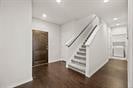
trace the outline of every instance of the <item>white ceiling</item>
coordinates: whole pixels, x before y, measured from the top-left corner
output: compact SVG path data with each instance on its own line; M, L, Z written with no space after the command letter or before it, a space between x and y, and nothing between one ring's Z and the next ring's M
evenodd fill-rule
M62 3L60 4L57 3L56 0L33 0L33 17L44 20L54 23L59 24L63 24L65 23L73 20L76 19L91 15L91 14L95 14L102 18L104 20L111 26L115 25L117 23L123 24L127 24L127 14L128 4L128 0L111 0L107 3L103 3L103 0L62 0ZM44 18L42 16L43 13L47 14L47 16L48 17ZM119 19L117 21L113 21L114 16L115 17Z

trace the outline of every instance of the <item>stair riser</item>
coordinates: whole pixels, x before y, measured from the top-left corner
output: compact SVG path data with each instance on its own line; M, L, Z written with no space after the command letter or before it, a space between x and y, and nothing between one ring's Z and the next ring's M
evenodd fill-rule
M86 52L86 49L78 49L81 51Z
M86 63L74 61L72 59L72 62L80 65L86 66Z
M86 53L77 52L78 55L81 55L86 56Z
M74 56L75 59L81 59L85 60L87 58L82 57Z
M85 70L82 70L77 68L70 65L68 65L69 68L75 71L79 72L83 74L85 74Z
M86 48L86 46L82 45L82 48Z

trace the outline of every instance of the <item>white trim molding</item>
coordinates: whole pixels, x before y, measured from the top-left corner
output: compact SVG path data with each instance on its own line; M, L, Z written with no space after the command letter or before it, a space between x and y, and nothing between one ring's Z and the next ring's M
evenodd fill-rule
M133 88L133 8L132 10L133 6L133 0L128 0L128 88Z
M49 59L48 63L52 63L57 62L62 60L59 59Z
M32 76L31 78L26 80L20 81L18 81L12 85L7 87L8 88L13 88L18 86L24 84L33 80Z
M108 57L111 59L122 60L127 60L127 58L115 57Z

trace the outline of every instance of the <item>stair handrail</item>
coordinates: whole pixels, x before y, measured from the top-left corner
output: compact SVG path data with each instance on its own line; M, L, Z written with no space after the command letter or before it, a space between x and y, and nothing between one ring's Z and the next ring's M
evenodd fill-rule
M103 26L103 24L101 24L95 28L95 31L94 29L90 36L88 40L87 40L85 44L86 46L90 46L90 45L94 39L97 33Z
M74 42L80 37L83 32L84 34L84 32L91 24L96 18L98 16L94 16L92 20L91 20L87 26L85 26L85 28L75 37L69 40L66 44L67 47L71 47L69 46L73 45Z
M97 26L96 24L90 32L86 39L87 41L85 43L86 46L86 43L90 37L93 33L94 31L97 27Z

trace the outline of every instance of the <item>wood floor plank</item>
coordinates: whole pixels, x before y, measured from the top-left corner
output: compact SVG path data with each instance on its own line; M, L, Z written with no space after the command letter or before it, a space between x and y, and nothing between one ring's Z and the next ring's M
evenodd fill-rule
M33 68L33 79L35 79L31 82L21 85L15 88L127 88L127 61L116 60L110 59L108 63L104 66L90 78L88 78L81 74L66 68L65 67L65 63L63 62L57 62L46 65L45 65L38 67Z

